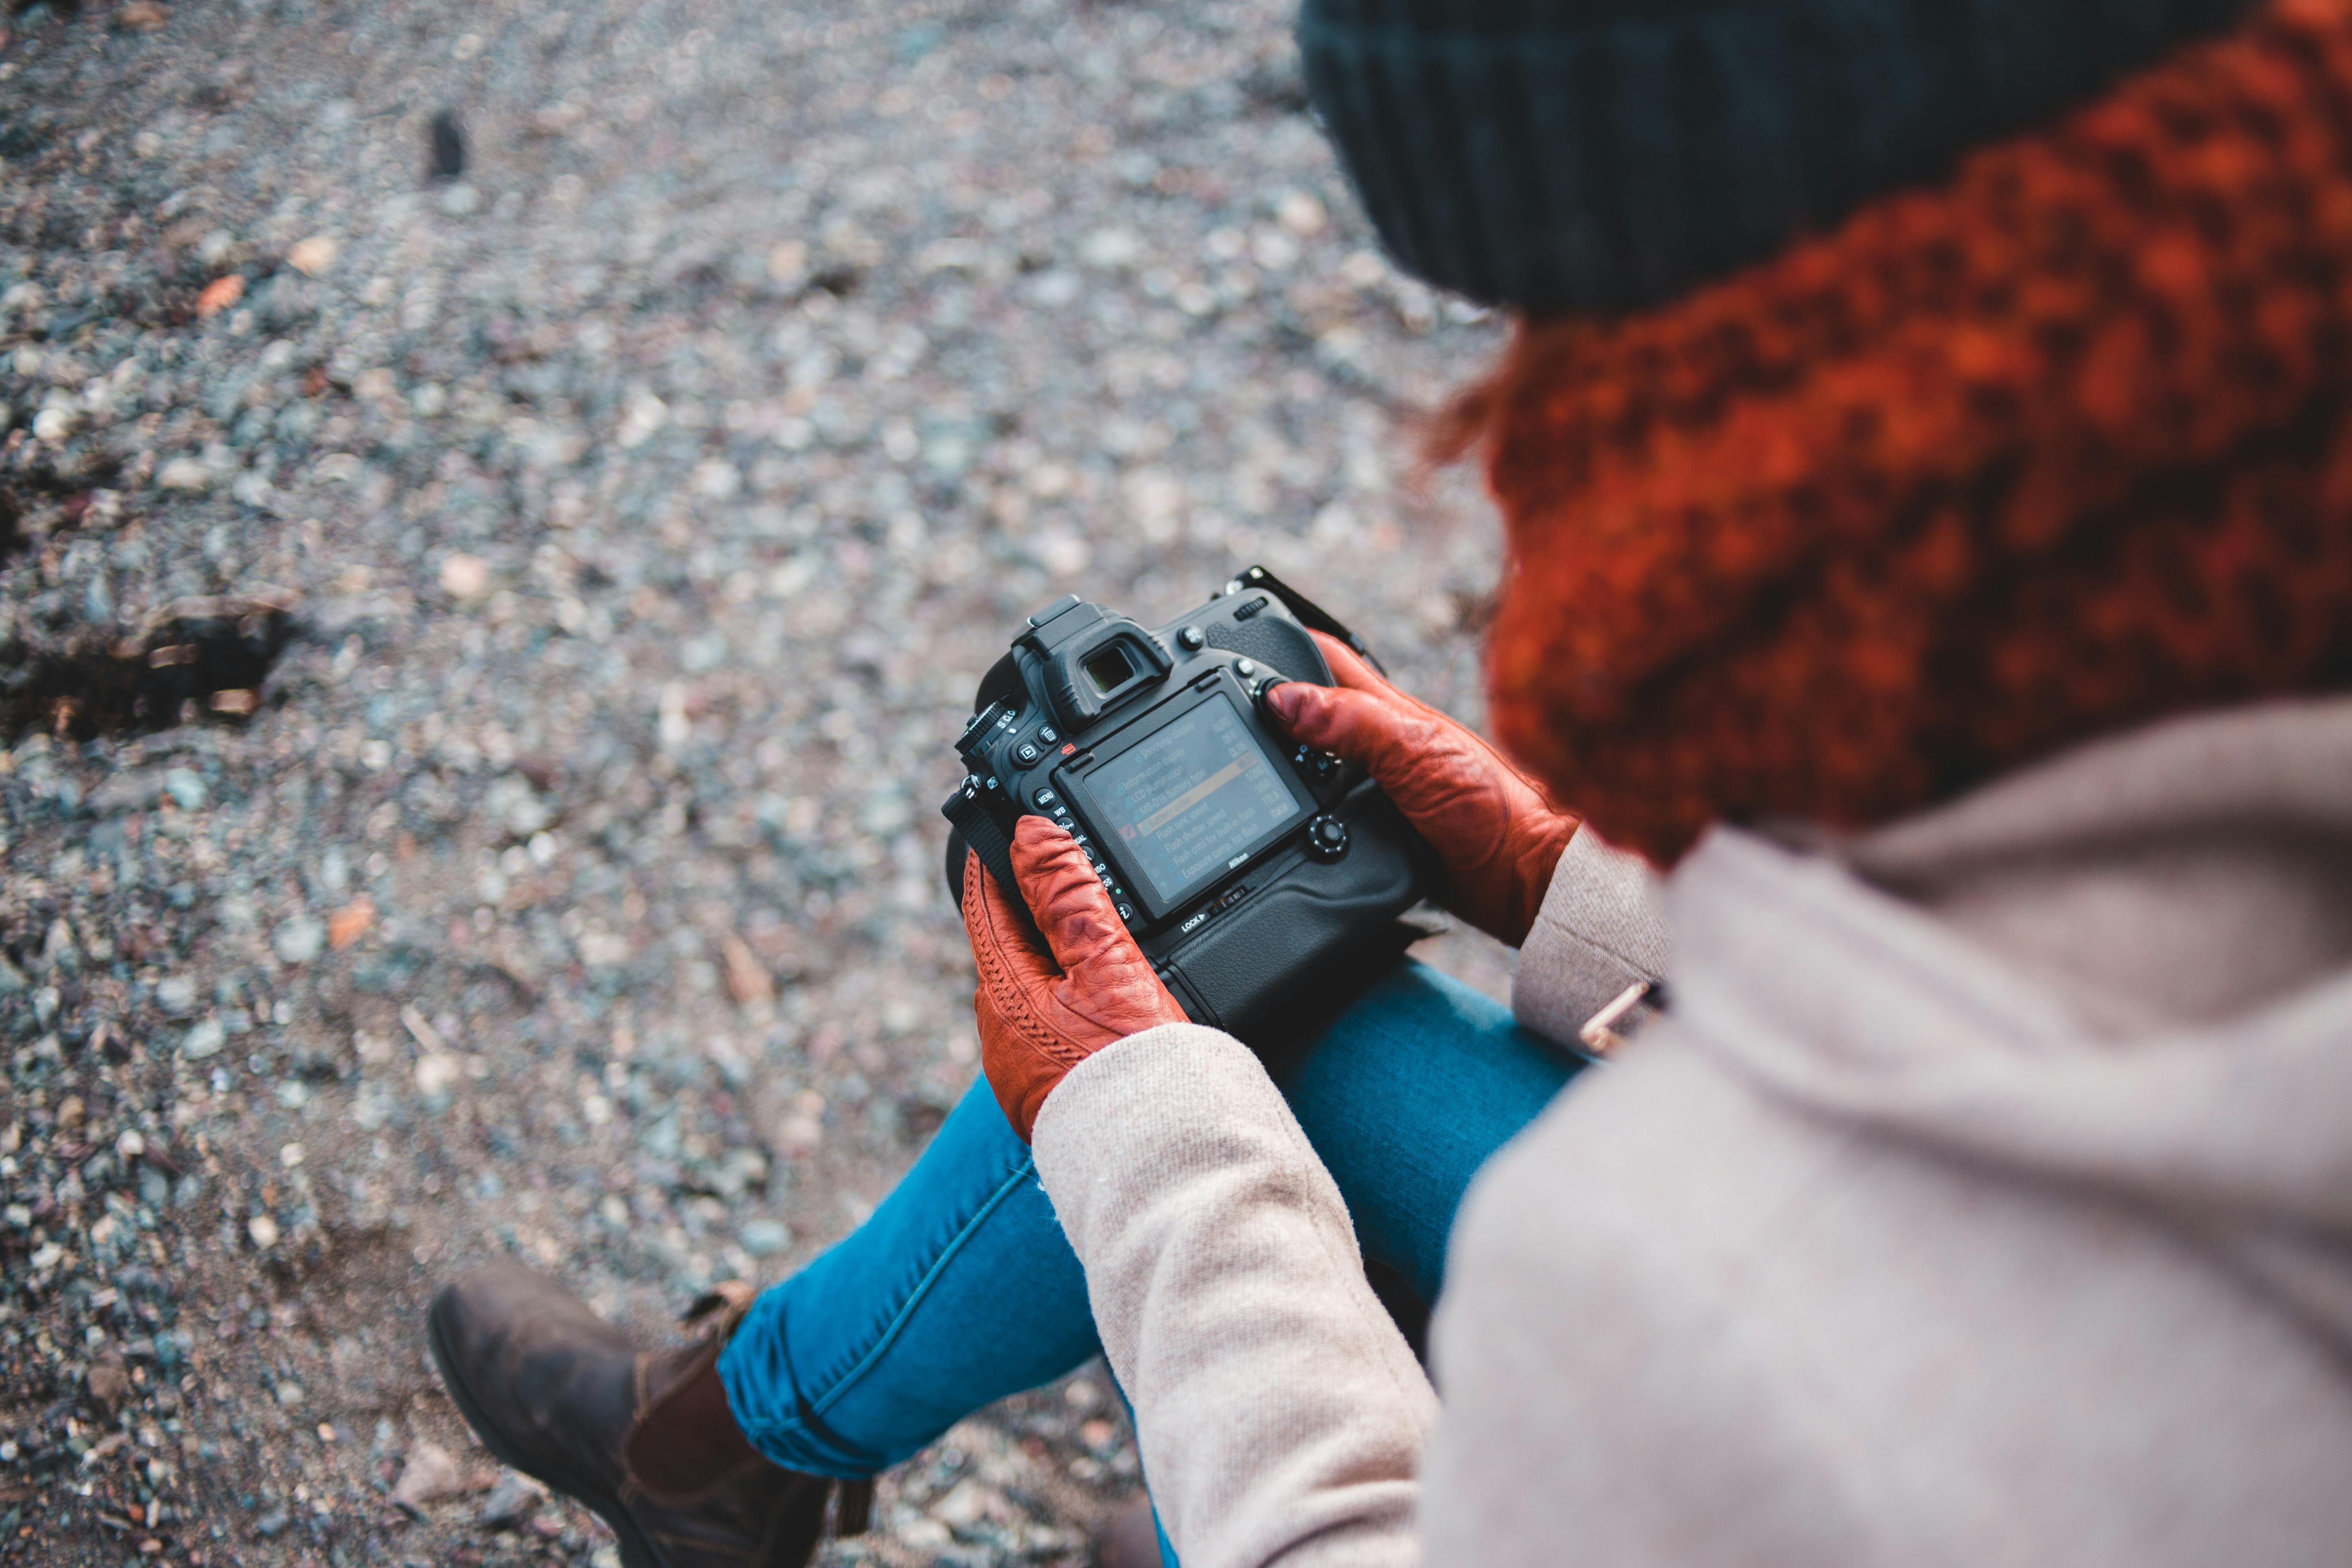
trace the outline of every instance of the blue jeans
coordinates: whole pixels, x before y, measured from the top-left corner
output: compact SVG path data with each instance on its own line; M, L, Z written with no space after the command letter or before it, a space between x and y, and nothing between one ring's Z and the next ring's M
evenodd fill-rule
M999 1398L1054 1381L1099 1352L1082 1272L1036 1178L1032 1158L981 1080L951 1112L913 1168L857 1231L756 1300L718 1363L730 1407L748 1438L779 1464L803 1471L855 1479L911 1457L963 1417ZM1582 1061L1518 1027L1500 1005L1423 964L1409 961L1374 985L1277 1078L1286 1097L1346 1200L1364 1254L1399 1272L1425 1303L1434 1300L1443 1280L1446 1238L1461 1198L1482 1163L1538 1115Z

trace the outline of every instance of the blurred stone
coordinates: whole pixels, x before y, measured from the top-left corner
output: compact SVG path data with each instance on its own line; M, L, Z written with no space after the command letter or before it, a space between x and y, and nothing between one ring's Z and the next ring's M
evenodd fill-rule
M772 977L749 945L739 935L730 932L720 939L729 992L740 1006L772 1001L776 994Z
M110 1350L102 1353L90 1367L86 1376L87 1386L93 1400L110 1411L121 1402L131 1387L131 1381L121 1356L117 1351Z
M1322 202L1309 193L1294 189L1283 193L1277 200L1276 209L1278 221L1293 234L1304 237L1319 234L1327 226L1328 216Z
M408 1451L398 1480L392 1493L394 1501L414 1508L458 1494L466 1489L457 1462L446 1449L430 1441L420 1441Z
M496 1484L477 1515L477 1522L487 1528L496 1530L511 1528L524 1521L546 1495L544 1488L520 1473L508 1470Z
M325 272L334 263L340 249L338 242L331 237L319 235L299 241L288 249L287 258L289 264L306 276L316 277Z
M196 303L196 311L200 318L207 319L236 304L245 295L245 284L241 275L230 274L215 279L200 291Z
M1100 269L1119 269L1134 265L1145 252L1142 241L1131 229L1115 227L1099 230L1088 236L1080 247L1080 258L1087 266Z
M461 603L471 603L486 596L491 584L488 563L479 557L464 553L452 553L444 559L439 571L439 583L444 591Z
M330 936L327 924L306 913L279 923L272 936L272 948L283 963L299 965L311 963L323 950Z
M183 1037L179 1055L190 1061L201 1061L217 1055L226 1043L226 1026L218 1018L207 1018L194 1025Z
M107 778L90 795L88 804L94 814L102 816L145 809L154 805L163 792L163 770L153 768L142 768L124 771Z
M329 916L326 925L327 942L333 950L341 951L355 943L374 923L376 912L373 900L363 897L336 910Z
M931 1516L954 1530L967 1530L984 1520L1007 1511L1003 1500L975 1479L969 1479L961 1482L930 1507Z
M756 1258L766 1258L787 1251L792 1244L792 1234L786 1226L768 1219L754 1219L743 1223L738 1233L738 1239L746 1252Z

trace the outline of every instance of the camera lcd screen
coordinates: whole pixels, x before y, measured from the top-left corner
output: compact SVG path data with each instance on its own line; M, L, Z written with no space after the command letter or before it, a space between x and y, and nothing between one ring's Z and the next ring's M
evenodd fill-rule
M1117 837L1122 859L1143 879L1164 910L1231 867L1234 860L1307 809L1293 784L1255 742L1228 700L1204 702L1084 776L1084 787L1095 805L1099 831Z

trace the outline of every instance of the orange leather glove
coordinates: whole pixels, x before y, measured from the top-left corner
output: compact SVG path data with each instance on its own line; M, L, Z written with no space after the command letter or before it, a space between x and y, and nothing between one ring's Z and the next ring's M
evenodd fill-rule
M1297 739L1365 767L1411 823L1436 850L1449 880L1443 904L1454 913L1514 948L1524 942L1578 819L1555 808L1537 787L1468 728L1397 690L1343 644L1318 632L1314 634L1339 684L1328 689L1294 680L1274 687L1264 700Z
M1046 1097L1070 1069L1095 1052L1146 1028L1189 1020L1122 923L1083 850L1068 835L1043 817L1024 816L1016 825L1011 847L1015 877L1048 951L1043 951L976 854L967 856L961 910L978 968L975 1005L983 1069L1007 1118L1025 1143Z

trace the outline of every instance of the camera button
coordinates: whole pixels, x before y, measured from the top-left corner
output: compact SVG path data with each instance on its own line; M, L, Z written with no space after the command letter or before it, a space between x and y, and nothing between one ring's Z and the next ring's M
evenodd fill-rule
M1016 747L1013 754L1016 760L1024 765L1034 764L1041 759L1042 753L1038 746L1033 742L1024 742Z
M1035 791L1032 797L1034 803L1040 810L1052 810L1058 803L1059 797L1052 788L1042 787Z
M1188 651L1199 651L1205 644L1205 635L1198 626L1186 626L1178 632L1177 640L1181 647Z
M1245 680L1255 676L1258 668L1255 661L1248 658L1242 658L1233 667L1236 675Z
M1320 859L1335 860L1344 854L1349 847L1348 825L1337 816L1327 815L1316 817L1307 826L1307 847L1310 854Z
M1050 726L1041 727L1037 734L1038 742L1045 745L1053 745L1060 740L1057 731Z

